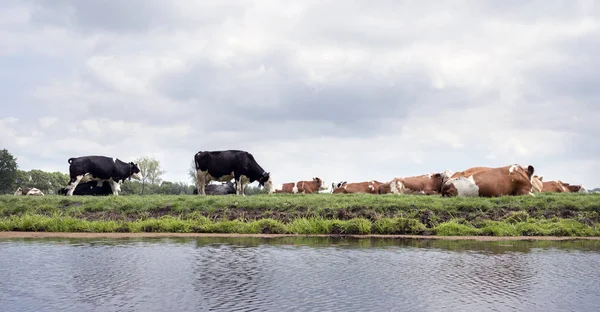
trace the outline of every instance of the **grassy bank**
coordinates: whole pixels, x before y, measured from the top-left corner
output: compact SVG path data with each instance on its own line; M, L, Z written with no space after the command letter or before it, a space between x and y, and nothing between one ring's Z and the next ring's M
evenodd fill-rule
M438 196L352 195L278 195L236 196L212 196L206 197L186 195L174 196L65 197L61 196L28 197L22 196L0 196L0 231L96 232L146 232L274 234L386 234L441 235L540 236L600 236L600 194L540 194L534 198L528 196L493 198L442 198Z

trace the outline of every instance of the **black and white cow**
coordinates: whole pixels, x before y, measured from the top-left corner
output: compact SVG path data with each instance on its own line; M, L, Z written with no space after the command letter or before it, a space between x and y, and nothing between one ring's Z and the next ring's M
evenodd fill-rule
M18 187L19 188L15 191L14 195L18 195L37 196L44 196L43 192L36 188L32 188Z
M221 184L209 184L205 186L205 191L206 195L223 195L236 194L236 186L233 182L229 181L228 182ZM198 194L198 188L194 188L193 193L194 194Z
M139 180L141 179L139 166L132 162L126 163L116 158L112 158L104 156L81 156L83 157L68 158L70 178L68 187L67 196L72 196L75 189L81 180L85 177L92 181L97 181L97 186L101 187L103 182L107 180L110 184L113 195L117 195L120 190L120 182L133 178Z
M74 190L73 195L83 195L100 196L104 196L109 195L113 193L111 185L108 181L99 181L103 184L100 186L98 186L98 181L88 181L86 182L78 183ZM67 195L68 189L67 187L58 190L56 194L63 195Z
M236 195L240 195L245 196L245 187L251 182L258 181L260 187L264 186L270 195L274 191L270 173L265 171L255 160L252 154L245 151L237 150L226 150L222 151L201 151L195 154L194 159L197 174L198 194L206 196L205 187L211 180L223 182L229 181L234 178L236 182Z

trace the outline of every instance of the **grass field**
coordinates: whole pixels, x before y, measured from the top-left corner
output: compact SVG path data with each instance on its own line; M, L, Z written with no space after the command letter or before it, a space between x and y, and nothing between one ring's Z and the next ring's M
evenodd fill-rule
M442 198L438 196L409 195L405 196L356 194L346 195L317 194L313 195L276 195L234 196L162 196L158 195L144 196L73 197L55 196L36 197L4 195L0 197L0 231L93 232L143 232L275 234L399 234L458 236L482 235L495 236L600 236L600 194L539 194L535 197L527 196L492 198Z

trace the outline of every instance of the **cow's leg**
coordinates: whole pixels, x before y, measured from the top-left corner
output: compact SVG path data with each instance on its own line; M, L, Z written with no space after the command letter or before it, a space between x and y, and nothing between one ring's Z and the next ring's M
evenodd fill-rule
M85 175L79 175L74 178L71 178L71 179L67 187L68 191L67 192L67 196L73 196L73 193L75 189L81 180L84 176Z
M204 172L198 169L196 173L197 180L197 184L198 194L196 195L206 195L205 190L205 186L207 182L207 174Z
M118 192L120 191L120 187L118 183L111 179L110 181L109 179L109 183L111 187L112 192L114 196L118 196Z

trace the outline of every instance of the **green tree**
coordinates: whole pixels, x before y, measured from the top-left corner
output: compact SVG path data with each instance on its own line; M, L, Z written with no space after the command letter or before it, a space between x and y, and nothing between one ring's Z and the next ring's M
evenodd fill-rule
M17 172L18 166L16 161L17 159L6 149L2 149L0 152L0 194L11 193L14 191L16 178L17 178Z
M136 159L135 161L140 169L140 171L142 186L141 194L144 194L144 190L147 182L151 184L160 184L162 180L161 176L166 172L161 169L159 161L153 158L146 156Z
M197 185L197 174L194 160L192 160L188 172L188 176L190 179L193 185Z

